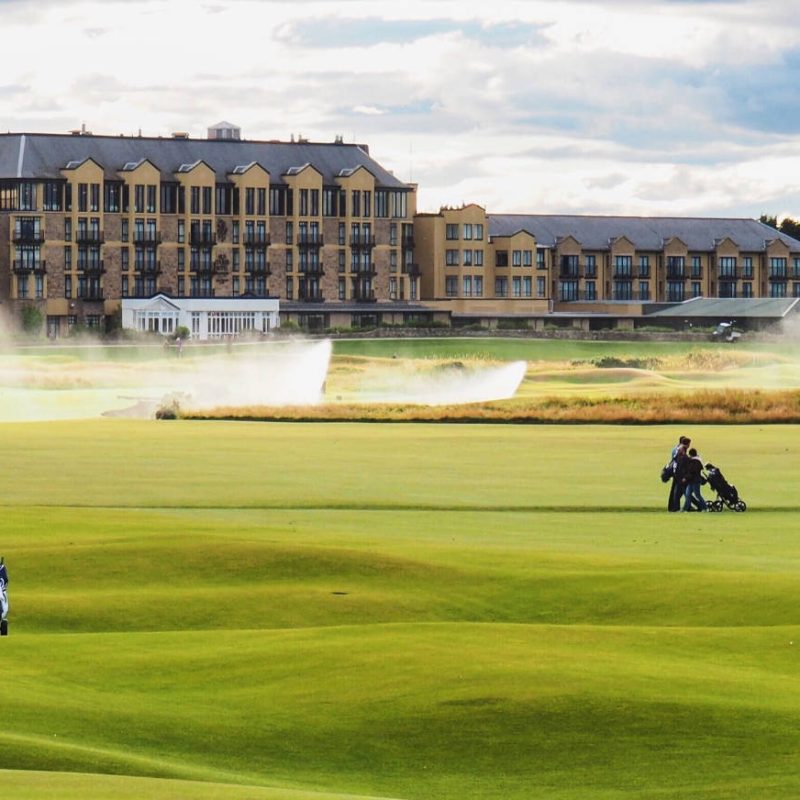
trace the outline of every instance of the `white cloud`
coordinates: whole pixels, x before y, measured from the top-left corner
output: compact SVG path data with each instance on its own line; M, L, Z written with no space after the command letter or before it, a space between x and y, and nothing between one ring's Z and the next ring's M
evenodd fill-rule
M66 131L83 123L96 132L165 135L177 129L202 137L207 126L223 118L236 122L250 138L288 138L293 131L326 142L338 134L369 143L374 156L399 176L420 183L420 209L433 210L443 203L477 202L494 211L677 213L753 213L779 209L788 213L798 198L790 178L798 173L797 101L798 25L778 0L734 2L673 2L509 0L491 5L475 0L410 0L403 4L371 0L290 2L262 0L118 0L45 3L19 0L0 4L4 46L4 76L0 94L0 113L7 129ZM360 20L357 36L339 35L349 20Z

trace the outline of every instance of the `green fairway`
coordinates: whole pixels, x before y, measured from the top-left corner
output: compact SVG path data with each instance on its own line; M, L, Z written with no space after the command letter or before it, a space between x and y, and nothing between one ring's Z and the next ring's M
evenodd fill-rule
M11 576L11 635L1 640L0 786L12 797L119 797L325 800L372 797L428 800L432 798L795 798L800 792L800 616L798 612L800 428L792 426L719 428L385 425L109 422L0 425L0 452L5 474L0 542ZM690 434L704 456L718 462L749 504L745 514L668 514L659 472L678 433Z

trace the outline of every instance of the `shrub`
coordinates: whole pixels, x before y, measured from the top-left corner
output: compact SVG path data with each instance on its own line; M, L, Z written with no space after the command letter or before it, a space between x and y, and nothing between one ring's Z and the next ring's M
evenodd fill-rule
M23 332L30 335L40 335L44 321L44 316L41 310L35 306L31 305L26 305L21 310L21 323Z

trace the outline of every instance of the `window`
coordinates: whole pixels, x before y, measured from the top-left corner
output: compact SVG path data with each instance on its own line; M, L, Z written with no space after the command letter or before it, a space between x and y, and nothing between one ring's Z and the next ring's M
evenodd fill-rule
M456 276L446 276L445 281L445 293L447 297L456 297L458 289L458 280Z
M29 182L21 182L19 186L19 210L30 211L36 210L36 184Z
M546 291L546 280L543 276L536 277L536 296L540 298L545 297ZM589 285L587 282L587 294L589 289Z
M593 279L585 282L585 299L588 301L595 301L597 298L596 287L596 283Z
M72 276L66 275L64 279L64 294L65 298L72 298Z
M109 213L117 213L120 211L121 195L121 185L117 183L106 183L104 186L104 210Z
M472 250L463 250L462 253L462 262L464 266L472 266Z
M84 183L78 183L78 212L86 212L88 209L88 184Z
M293 244L293 222L286 222L285 227L285 236L286 244L289 245Z
M363 193L363 216L367 217L371 216L371 192L366 189Z
M753 262L752 257L748 256L744 256L742 260L742 278L753 278Z
M632 275L632 256L618 255L614 257L614 277L628 277Z
M458 240L458 224L446 224L446 240Z
M463 240L472 240L473 236L473 224L463 224Z
M299 216L309 216L309 190L302 187L299 191Z
M565 280L559 282L559 300L566 302L572 302L579 299L579 284L578 280Z
M737 259L734 257L719 257L719 277L736 278L736 273Z
M495 278L495 297L506 297L508 293L508 282L507 278L504 277L500 278Z
M157 213L157 191L158 187L155 185L147 185L146 194L146 213Z
M361 194L359 190L352 190L351 195L351 216L356 217L361 216Z
M474 288L474 296L479 297L483 296L483 276L476 276L473 278Z
M530 276L527 276L522 279L523 292L523 296L528 298L532 296L532 280Z
M702 276L702 260L700 256L694 255L692 257L691 272L691 276L695 278Z
M127 271L129 268L129 247L121 247L120 250L120 262L122 271Z
M463 296L466 297L472 297L472 280L471 276L464 276L462 284Z
M121 277L121 293L122 297L129 297L129 278L126 274Z
M746 282L742 284L742 298L749 298L753 296L753 286L751 282Z
M522 250L522 263L523 267L532 267L532 250Z
M683 278L684 274L685 258L681 256L680 257L674 256L667 256L667 278ZM681 301L683 298L681 291Z
M125 242L129 241L129 222L126 218L121 221L121 241Z
M177 243L181 244L185 242L185 220L178 220L177 225Z
M338 189L324 188L322 196L322 204L323 216L329 217L333 217L337 216L337 205Z
M596 255L585 255L585 278L592 278L596 276L597 272L596 259Z
M346 250L339 250L338 252L337 271L340 273L344 273L346 270Z
M64 248L64 267L65 271L70 271L72 268L72 247L68 246Z
M546 269L545 256L545 250L542 248L537 248L536 254L537 262L537 269Z
M339 300L342 301L346 300L346 280L343 278L339 278L337 285L337 295ZM391 294L391 279L390 281L390 296Z
M474 266L478 267L482 267L484 264L484 250L473 250L473 262Z
M192 186L190 189L190 212L192 215L196 215L200 214L200 187Z
M134 188L134 213L144 213L145 205L145 186L141 184L136 184ZM79 186L79 205L80 203L80 184Z
M43 201L43 211L57 211L61 210L61 184L54 182L45 182L43 189L44 194Z
M398 227L397 223L390 223L389 230L389 246L396 246L398 238Z
M683 281L667 281L667 301L672 302L683 302L685 298L684 287Z
M483 224L475 224L475 240L483 240L484 236L484 228Z
M516 267L520 267L522 264L522 250L514 250L512 253L512 266Z
M495 253L495 267L508 267L508 251L497 250Z
M397 251L393 249L389 254L389 262L390 272L397 272L398 258Z
M459 266L459 250L455 249L447 249L445 252L445 262L446 266Z
M787 284L784 282L769 282L769 296L773 298L783 298L787 296Z
M202 213L205 215L210 215L213 213L212 204L212 187L202 187L203 211Z
M643 278L649 277L650 272L649 255L641 255L639 258L639 276Z
M782 257L771 257L769 260L769 278L778 278L782 279L787 277L787 259ZM774 297L779 296L784 296L786 295L770 295Z
M639 281L639 299L642 301L650 301L650 292L649 281Z

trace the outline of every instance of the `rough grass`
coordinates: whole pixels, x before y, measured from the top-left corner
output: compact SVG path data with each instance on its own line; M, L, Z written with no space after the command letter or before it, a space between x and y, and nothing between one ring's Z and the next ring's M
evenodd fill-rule
M377 403L365 404L343 403L307 406L257 407L249 406L223 407L205 411L182 411L181 416L186 419L270 420L275 421L446 422L648 424L725 424L800 423L800 390L771 391L726 389L706 389L683 393L638 393L627 396L544 396L533 401L515 400L473 404L432 406Z
M2 649L0 780L8 797L36 797L338 798L614 798L794 798L800 793L797 586L800 552L796 534L799 427L660 427L264 425L104 421L0 426L0 451L6 475L0 541L12 574L12 627ZM678 433L686 433L736 481L751 510L744 514L667 515L658 471Z

